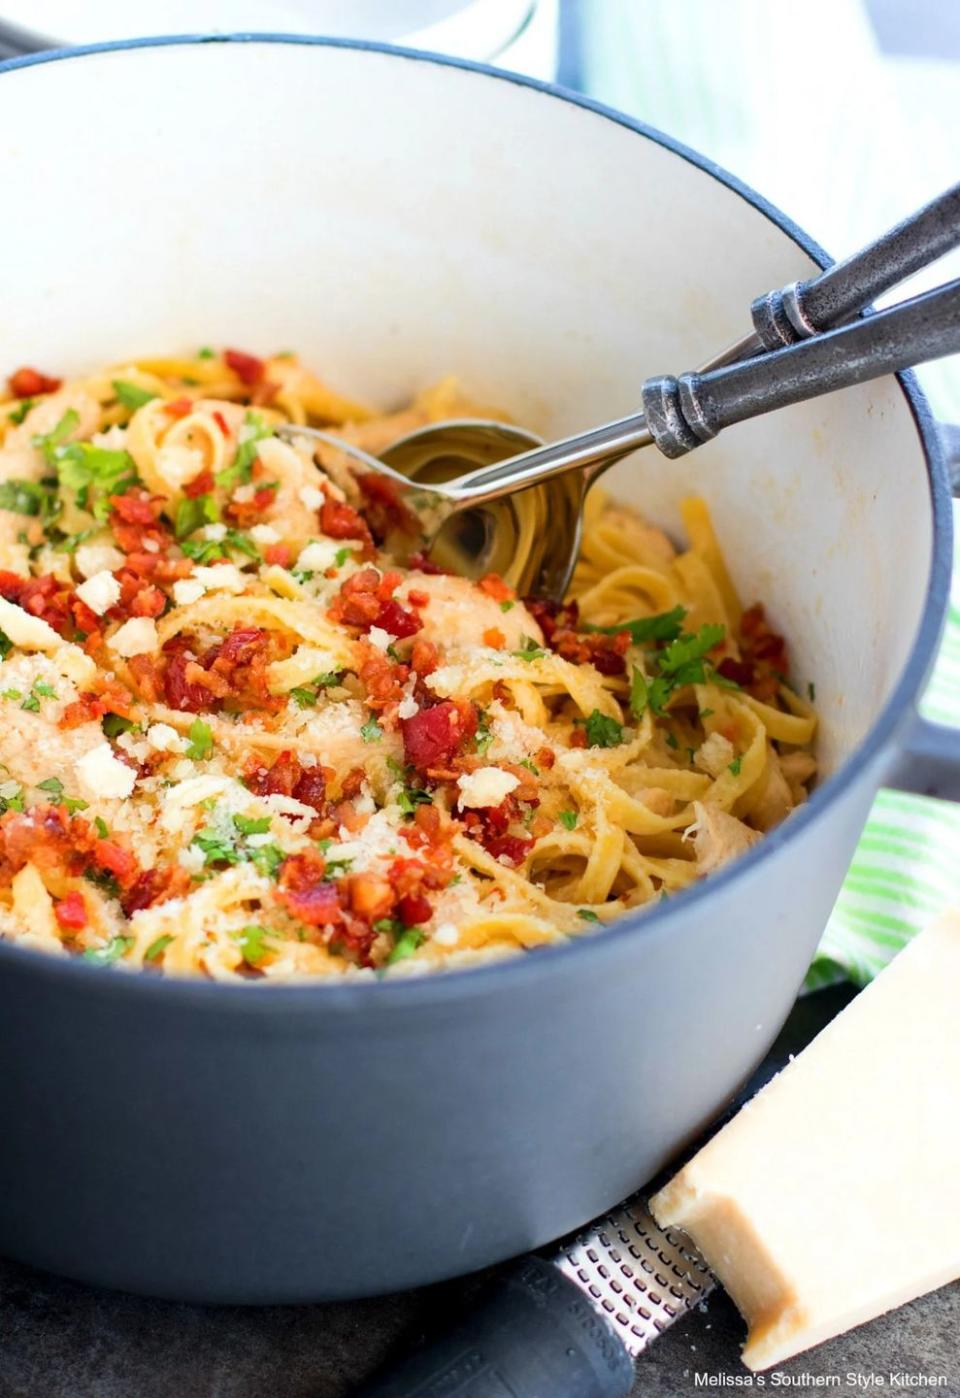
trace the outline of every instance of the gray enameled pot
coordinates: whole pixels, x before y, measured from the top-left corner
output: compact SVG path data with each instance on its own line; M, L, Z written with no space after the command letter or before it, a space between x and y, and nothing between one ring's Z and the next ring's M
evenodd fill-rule
M706 493L743 596L762 596L791 641L797 682L816 681L824 779L808 804L734 866L656 910L561 948L436 979L293 987L186 983L89 966L0 943L0 1252L87 1281L192 1301L301 1301L384 1292L452 1276L536 1246L590 1219L636 1188L717 1111L763 1054L787 1014L836 896L877 786L891 771L926 785L958 771L956 740L914 714L943 623L951 558L950 494L934 428L912 380L884 380L740 426L680 463L647 453L616 468L610 488L673 529L683 493ZM14 214L0 225L0 364L37 363L58 373L207 342L296 347L340 387L388 404L447 370L536 429L556 435L630 411L647 373L686 370L747 328L751 300L824 262L811 241L749 190L669 139L585 101L489 70L374 46L246 36L112 46L14 63L0 72L0 184Z

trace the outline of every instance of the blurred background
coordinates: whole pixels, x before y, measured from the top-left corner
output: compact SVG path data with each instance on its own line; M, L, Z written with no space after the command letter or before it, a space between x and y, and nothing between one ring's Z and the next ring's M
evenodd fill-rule
M834 256L844 255L959 178L960 157L960 5L954 0L806 0L802 6L758 0L137 0L0 0L0 54L147 35L226 31L305 32L399 42L486 62L582 91L662 129L715 160L787 212ZM960 422L960 366L955 358L923 370L921 376L940 418ZM917 290L960 272L960 252L914 284Z

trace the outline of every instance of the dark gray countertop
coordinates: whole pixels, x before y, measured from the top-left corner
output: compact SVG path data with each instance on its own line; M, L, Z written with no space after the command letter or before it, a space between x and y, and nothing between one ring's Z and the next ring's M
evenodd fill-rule
M381 1299L335 1305L207 1308L151 1300L95 1289L0 1260L0 1398L256 1398L273 1393L279 1398L344 1398L396 1345L411 1342L471 1299L483 1279L472 1278ZM956 1283L826 1344L766 1375L764 1389L803 1393L830 1389L866 1394L926 1391L927 1385L892 1381L898 1374L934 1379L937 1394L960 1398L960 1283ZM745 1329L730 1300L716 1292L705 1305L660 1338L640 1360L635 1395L664 1394L676 1398L735 1387L715 1380L751 1378L738 1360ZM743 1095L749 1095L840 1010L854 992L848 987L837 987L799 1000L777 1041ZM824 1239L824 1267L830 1266L830 1239Z
M344 1398L396 1342L435 1322L477 1282L451 1284L363 1303L302 1307L206 1308L151 1301L73 1284L12 1263L0 1263L0 1395L4 1398L263 1398ZM890 1387L890 1373L941 1375L944 1385L932 1391L955 1398L960 1394L960 1284L954 1284L796 1359L777 1371L795 1382L776 1386L789 1393L822 1391L801 1376L839 1376L841 1391L866 1393L908 1391ZM636 1394L683 1395L723 1390L696 1385L695 1373L747 1376L737 1358L744 1328L728 1298L715 1293L702 1313L697 1311L660 1339L640 1361ZM848 1372L882 1375L884 1387L843 1386ZM774 1388L773 1374L768 1374L766 1388Z

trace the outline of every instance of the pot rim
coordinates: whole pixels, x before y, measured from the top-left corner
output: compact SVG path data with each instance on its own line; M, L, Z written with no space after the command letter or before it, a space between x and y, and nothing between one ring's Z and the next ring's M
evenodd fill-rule
M948 600L953 557L952 494L938 431L928 404L911 371L895 375L915 423L926 462L932 519L932 550L923 613L902 674L870 730L839 771L813 790L808 801L753 847L724 868L653 909L623 916L599 933L589 933L527 956L513 956L478 966L396 979L265 985L244 985L133 973L110 974L77 958L61 958L0 939L0 970L30 970L54 983L63 981L101 996L135 995L163 1001L205 1005L230 1013L285 1014L353 1015L361 1008L403 1012L463 1002L522 988L530 979L576 973L584 959L614 956L629 937L670 936L676 903L688 910L738 879L744 881L756 864L769 859L795 840L877 763L916 704L934 661ZM777 207L718 164L661 131L600 102L559 86L478 62L376 41L268 32L186 34L119 40L33 53L0 62L0 76L26 68L134 49L221 44L281 44L381 53L398 59L450 67L523 87L578 108L630 130L688 162L745 200L823 268L833 261L819 245Z

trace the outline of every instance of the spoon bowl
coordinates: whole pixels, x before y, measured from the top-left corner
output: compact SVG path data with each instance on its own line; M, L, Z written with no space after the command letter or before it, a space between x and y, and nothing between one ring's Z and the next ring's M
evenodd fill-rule
M486 483L490 468L541 448L543 440L525 429L490 419L455 419L421 428L396 441L376 458L329 432L290 424L277 429L284 440L311 439L335 448L340 454L331 474L350 496L387 501L388 531L384 543L400 563L420 553L440 568L474 579L495 571L520 595L561 599L569 583L579 547L584 496L591 480L585 473L569 472L520 489L508 485L508 493L494 493L494 485Z

